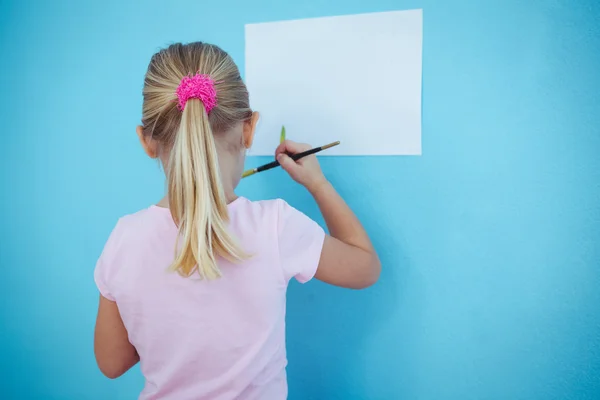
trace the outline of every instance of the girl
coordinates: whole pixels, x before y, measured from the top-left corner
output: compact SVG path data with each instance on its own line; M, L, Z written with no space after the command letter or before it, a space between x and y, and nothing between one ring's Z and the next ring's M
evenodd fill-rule
M95 332L95 355L100 370L110 378L119 377L139 361L146 383L139 399L283 399L287 398L285 334L285 316L286 288L291 277L305 283L313 277L333 285L357 289L372 285L379 277L380 263L367 235L356 217L324 176L314 155L295 162L288 155L306 150L309 146L286 141L274 153L286 172L312 194L319 206L331 235L327 236L319 225L281 200L253 202L236 195L234 191L242 175L246 149L251 146L259 114L250 109L248 92L231 57L218 47L198 42L172 45L152 56L144 82L142 125L136 128L140 143L150 157L160 159L166 172L169 193L158 204L120 219L110 236L95 269L95 280L101 294Z

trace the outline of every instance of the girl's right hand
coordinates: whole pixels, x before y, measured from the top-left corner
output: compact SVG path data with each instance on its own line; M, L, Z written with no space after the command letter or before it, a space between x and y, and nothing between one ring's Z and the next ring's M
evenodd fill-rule
M307 156L295 161L288 156L302 152L311 149L311 145L298 143L288 140L286 140L277 147L275 155L281 166L295 181L304 186L313 194L321 185L328 183L322 171L315 155Z

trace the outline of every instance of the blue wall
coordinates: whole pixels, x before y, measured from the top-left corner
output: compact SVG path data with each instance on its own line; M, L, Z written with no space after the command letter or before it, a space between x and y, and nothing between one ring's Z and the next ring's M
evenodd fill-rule
M318 283L291 286L289 298L290 399L600 399L600 5L599 1L370 0L305 1L261 0L223 3L187 0L170 7L165 1L129 2L0 1L0 154L0 260L1 270L0 391L4 399L135 399L143 383L138 368L116 382L105 379L95 366L91 343L98 295L92 279L93 265L117 217L148 205L161 197L161 172L140 150L133 131L140 118L142 77L152 52L170 42L200 40L214 42L227 49L244 69L244 23L414 8L424 8L423 157L323 158L323 168L366 225L380 253L384 269L380 283L363 293L341 290ZM320 221L317 210L309 196L278 171L255 177L241 185L240 194L255 199L281 196ZM357 58L369 53L367 49L357 49Z

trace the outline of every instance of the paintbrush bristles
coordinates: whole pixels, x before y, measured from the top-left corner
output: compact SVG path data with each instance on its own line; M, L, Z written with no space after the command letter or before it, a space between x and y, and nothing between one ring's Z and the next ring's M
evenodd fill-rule
M282 126L280 137L280 144L284 142L286 139L286 133L285 126Z
M251 169L246 171L242 174L242 178L243 178L253 175L255 172L256 174L256 169Z

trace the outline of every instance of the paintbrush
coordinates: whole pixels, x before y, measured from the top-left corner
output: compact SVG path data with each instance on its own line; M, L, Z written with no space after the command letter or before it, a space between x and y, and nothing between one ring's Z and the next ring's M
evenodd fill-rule
M319 152L330 148L339 145L341 141L337 141L332 143L318 147L302 152L295 154L289 155L289 157L296 161L302 158ZM280 165L278 161L274 161L267 164L246 171L242 174L242 178L250 176L256 173L265 171L274 168L278 167ZM282 138L285 134L284 130L282 132Z

